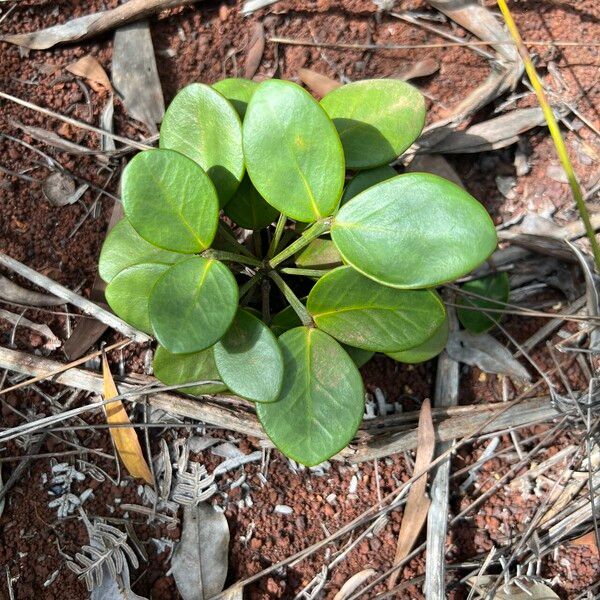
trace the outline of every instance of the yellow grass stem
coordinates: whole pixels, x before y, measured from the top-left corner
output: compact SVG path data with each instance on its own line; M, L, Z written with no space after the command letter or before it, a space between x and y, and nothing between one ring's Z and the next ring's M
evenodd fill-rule
M536 94L544 115L560 161L567 176L578 211L584 224L587 236L591 244L597 271L600 271L600 250L583 196L582 191L574 171L559 127L552 109L547 100L543 87L528 51L523 42L515 22L505 0L496 0L510 33L516 45L525 67L526 72Z

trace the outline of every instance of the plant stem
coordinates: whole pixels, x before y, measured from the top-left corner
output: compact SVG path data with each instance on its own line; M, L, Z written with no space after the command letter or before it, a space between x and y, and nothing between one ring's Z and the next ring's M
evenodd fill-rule
M250 257L254 258L251 252L242 244L225 228L221 222L219 222L218 234L223 238L229 243L236 247L239 252L244 255Z
M293 275L313 277L322 277L328 273L333 269L312 269L294 268L288 267L290 268L282 268L281 272L286 274Z
M316 222L303 233L302 236L287 247L269 261L271 268L275 267L300 250L305 247L314 239L327 232L331 226L332 218L329 217Z
M267 255L266 256L267 260L272 259L278 247L287 221L287 217L282 213L280 213L276 226L274 234L268 249Z
M234 262L255 267L260 267L262 263L259 260L252 256L247 256L226 251L212 249L208 249L201 254L202 257L209 259L214 259L224 261Z
M255 274L239 288L239 298L240 300L258 284L262 279L264 274L261 270Z
M270 271L269 276L279 288L300 319L304 326L313 327L314 325L313 321L303 304L287 284L276 271Z
M519 31L505 0L496 0L502 13L507 26L523 61L527 74L536 94L541 107L560 160L567 177L578 210L585 227L586 233L591 245L597 271L600 271L600 250L579 183L575 174L563 139L557 122L552 109L548 102L541 82L531 59L529 53L522 40Z

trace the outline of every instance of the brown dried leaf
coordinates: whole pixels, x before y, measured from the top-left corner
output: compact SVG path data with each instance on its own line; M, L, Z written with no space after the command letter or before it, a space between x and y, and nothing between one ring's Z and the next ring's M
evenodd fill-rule
M333 90L342 86L341 83L330 78L311 69L301 68L298 72L299 77L304 84L312 91L315 96L320 97L324 96Z
M88 54L77 61L67 66L66 70L75 75L83 78L97 84L107 90L112 91L112 86L105 70L95 57L90 54Z
M439 70L440 66L439 62L435 59L431 58L427 58L408 65L394 73L393 77L407 81L412 79L429 76L435 73Z
M431 173L445 178L463 187L462 181L454 169L442 155L436 154L420 154L415 156L406 170L409 172L420 172Z
M333 600L345 600L350 597L357 588L358 588L377 572L373 569L365 569L353 575L347 580L336 594Z
M427 518L430 502L426 492L427 484L427 475L426 473L413 482L409 491L398 538L396 552L393 565L399 564L410 552ZM424 472L429 466L433 458L435 449L435 436L429 399L425 399L421 408L417 432L417 446L414 473ZM395 586L399 573L398 569L388 578L388 586L391 590Z
M265 47L265 37L263 24L260 21L255 24L251 34L246 56L244 71L244 78L248 79L252 79L256 73L258 69L262 59Z

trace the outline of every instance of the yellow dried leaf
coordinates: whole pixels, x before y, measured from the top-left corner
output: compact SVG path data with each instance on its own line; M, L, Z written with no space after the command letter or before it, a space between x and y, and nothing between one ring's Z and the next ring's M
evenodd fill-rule
M153 477L144 457L143 452L134 428L130 427L109 428L109 430L118 453L124 465L131 476L145 480L148 484L153 484ZM129 418L120 399L110 403L104 406L108 424L130 424ZM105 353L102 360L103 368L103 385L104 399L108 400L119 395L106 358Z

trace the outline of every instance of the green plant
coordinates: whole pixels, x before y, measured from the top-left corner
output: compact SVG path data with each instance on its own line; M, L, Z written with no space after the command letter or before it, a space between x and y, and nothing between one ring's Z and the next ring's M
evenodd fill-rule
M228 390L255 402L258 417L270 439L287 455L309 466L333 456L351 441L364 415L364 389L358 367L379 351L405 363L426 360L443 350L449 332L444 306L434 287L467 274L489 256L497 244L494 226L484 207L457 185L427 173L397 174L390 164L418 138L425 119L425 101L415 88L398 80L376 80L353 83L334 90L319 103L306 90L288 81L270 80L259 84L242 80L224 80L213 87L194 83L181 91L169 106L161 129L159 148L138 153L125 169L122 181L122 199L126 217L110 231L101 253L99 271L107 284L106 297L116 314L159 340L154 366L157 377L169 385L198 383L184 391L198 395ZM228 225L232 221L253 233L241 244ZM346 168L356 172L344 190Z

